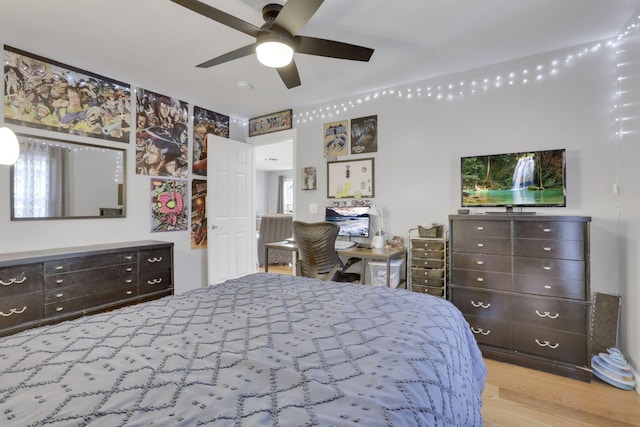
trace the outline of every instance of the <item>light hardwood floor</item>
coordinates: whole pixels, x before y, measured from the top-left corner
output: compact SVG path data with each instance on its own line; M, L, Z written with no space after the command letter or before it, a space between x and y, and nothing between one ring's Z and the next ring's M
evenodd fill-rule
M488 371L488 375L483 396L483 418L487 427L504 426L526 427L531 426L612 426L640 426L640 397L636 391L620 390L597 379L589 383L542 372L492 360L485 359Z
M592 427L619 427L640 426L640 396L634 391L620 390L597 379L588 383L489 359L485 359L488 375L483 394L483 418L486 427L538 427L542 426L553 427ZM286 266L269 265L269 272L284 274L291 274L291 269Z

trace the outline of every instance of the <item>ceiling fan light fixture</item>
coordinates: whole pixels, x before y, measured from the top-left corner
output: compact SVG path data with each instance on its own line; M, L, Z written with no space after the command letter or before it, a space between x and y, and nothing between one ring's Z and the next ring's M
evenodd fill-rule
M293 47L282 38L275 39L265 39L264 41L260 41L256 48L256 54L259 62L268 67L275 68L283 67L289 64L293 57Z

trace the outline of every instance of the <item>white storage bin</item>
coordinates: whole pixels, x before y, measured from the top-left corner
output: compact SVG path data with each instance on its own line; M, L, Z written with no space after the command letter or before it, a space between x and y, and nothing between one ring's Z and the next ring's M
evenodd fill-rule
M387 286L387 266L386 262L369 262L371 279L371 284L374 286ZM400 279L400 270L403 260L390 260L390 272L391 276L389 284L391 288L395 288L399 285Z

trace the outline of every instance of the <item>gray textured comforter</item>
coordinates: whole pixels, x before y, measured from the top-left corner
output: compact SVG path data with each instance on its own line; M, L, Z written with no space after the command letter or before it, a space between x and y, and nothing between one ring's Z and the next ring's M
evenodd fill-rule
M259 273L208 288L0 338L0 426L70 426L75 425L110 426L126 425L145 426L301 426L305 425L336 426L482 426L480 408L486 370L474 338L460 312L449 302L430 296L386 288L322 282L313 279Z

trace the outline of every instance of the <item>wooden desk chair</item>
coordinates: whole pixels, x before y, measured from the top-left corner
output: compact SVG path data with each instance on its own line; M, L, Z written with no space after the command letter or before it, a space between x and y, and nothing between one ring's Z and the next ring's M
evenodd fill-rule
M339 226L330 222L308 223L294 220L292 227L294 239L298 249L297 266L297 275L320 278L327 281L348 282L360 282L360 274L346 272L347 269L360 260L359 258L350 258L345 265L340 258L335 249L335 243L339 230Z

